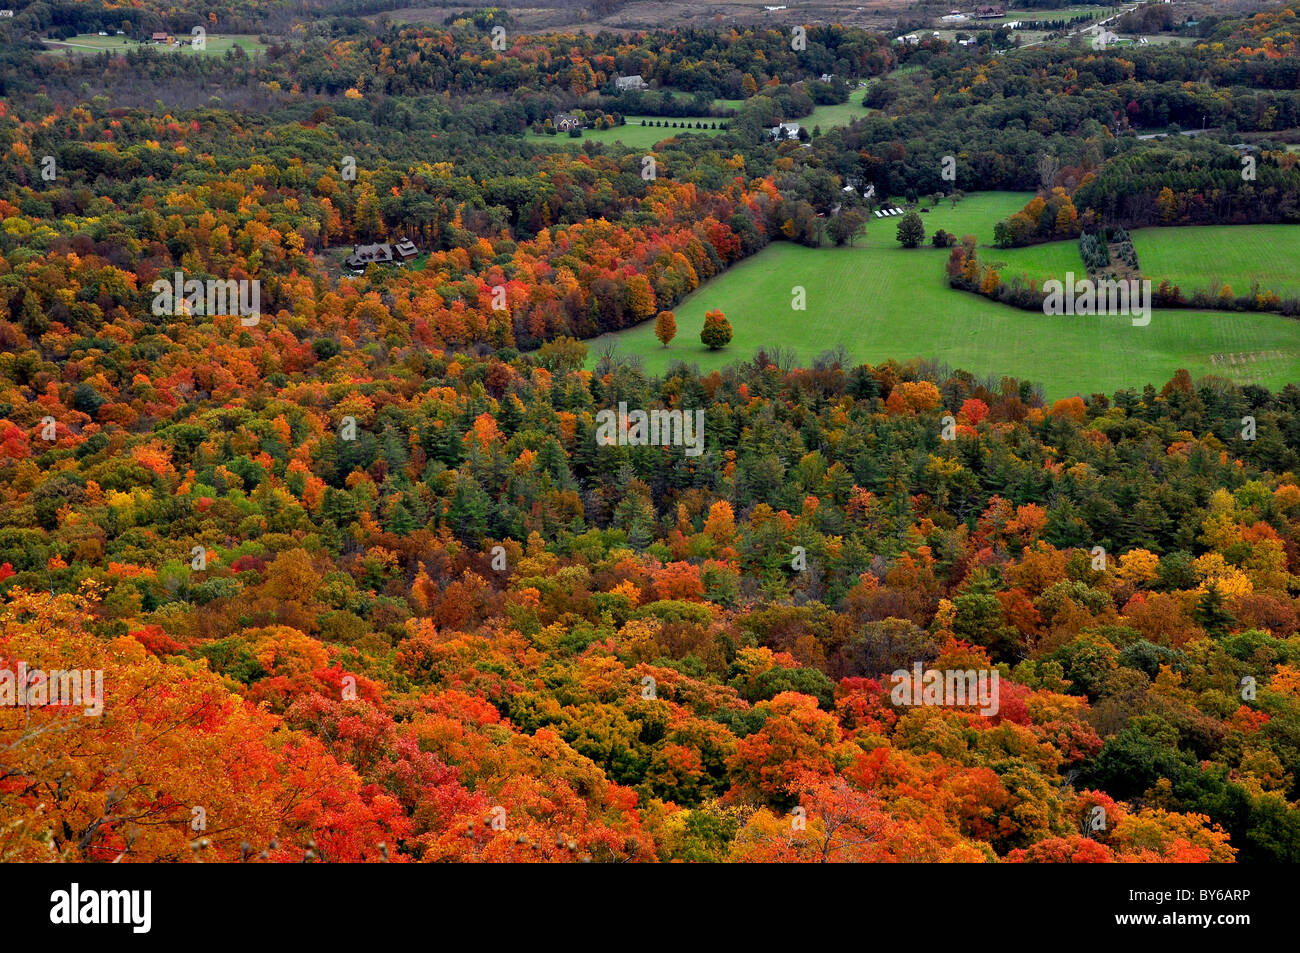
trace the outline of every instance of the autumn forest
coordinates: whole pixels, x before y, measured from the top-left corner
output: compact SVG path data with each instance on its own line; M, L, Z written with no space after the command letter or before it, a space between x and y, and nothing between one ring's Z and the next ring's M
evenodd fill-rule
M389 4L20 0L0 23L0 860L7 862L663 862L1261 863L1300 860L1300 361L1283 387L1185 370L1080 394L911 352L794 357L777 331L756 351L729 343L767 318L724 302L688 330L690 300L739 265L789 246L852 252L862 228L939 293L1033 321L1042 291L983 265L1121 229L1300 225L1300 169L1283 132L1300 126L1300 34L1295 3L1222 20L1198 41L1099 53L1078 44L1010 50L811 23L792 45L790 24L527 34L495 7L408 23ZM1023 208L941 253L900 248L875 202L963 209L942 160L951 155L961 194L1021 193ZM1156 307L1248 312L1299 329L1300 301L1236 286L1239 301L1157 291ZM669 355L662 371L607 340L649 321ZM1205 122L1224 135L1139 139L1138 130ZM928 672L969 677L970 696L930 695ZM1236 141L1257 145L1258 178L1242 180ZM728 362L701 370L686 345Z

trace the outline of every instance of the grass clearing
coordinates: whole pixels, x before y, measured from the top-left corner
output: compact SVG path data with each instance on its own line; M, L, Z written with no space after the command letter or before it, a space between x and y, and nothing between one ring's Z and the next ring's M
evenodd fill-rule
M525 141L556 146L571 145L579 148L584 141L595 141L605 143L620 143L628 147L650 149L663 140L682 134L719 135L723 129L705 129L641 125L643 119L647 121L703 123L721 125L725 120L710 118L665 119L661 117L627 116L625 125L612 127L605 130L583 129L581 138L572 138L566 133L559 133L555 135L537 134L529 130L525 135Z
M1073 272L1076 278L1087 277L1087 270L1082 260L1076 240L1067 240L1020 248L1007 249L995 248L979 251L982 262L997 268L1004 282L1022 276L1041 282L1053 278L1064 281L1067 272Z
M1238 295L1249 291L1256 280L1261 291L1274 291L1283 297L1300 297L1300 225L1266 224L1142 229L1131 232L1143 274L1158 285L1162 278L1180 286L1185 298L1200 289L1218 289L1226 284Z
M946 199L932 207L923 202L922 207L930 210L921 212L927 241L934 232L941 228L959 237L973 233L982 246L993 241L993 227L999 221L1017 212L1034 196L1031 192L989 191L969 194L955 205ZM868 225L868 235L874 240L883 240L885 245L895 245L898 216L892 217L893 225L886 225L891 219L876 219L873 214Z
M181 42L177 49L146 41L142 43L126 36L89 34L78 35L67 40L43 40L51 51L69 55L83 53L122 52L143 47L150 47L161 53L192 53L206 55L223 55L233 47L238 46L251 55L263 52L267 48L254 37L243 35L222 35L210 33L206 38L205 50L194 50L191 45L191 38L188 34L175 36Z
M809 116L794 120L811 132L814 127L820 126L823 133L837 126L848 126L852 120L866 118L869 114L863 102L866 89L854 89L846 102L841 104L817 106Z
M693 129L694 122L702 122L709 126L734 121L707 117L666 118L636 115L626 117L625 125L602 130L583 129L581 138L574 139L562 132L552 136L528 131L525 135L526 141L554 145L568 144L578 146L588 139L604 143L619 143L630 148L650 149L663 140L683 133L716 135L724 131L720 128ZM809 116L794 120L810 131L819 125L823 133L836 126L847 126L852 120L866 117L868 113L863 104L864 90L855 89L844 104L818 106ZM690 123L690 128L641 125L643 120L647 122ZM740 110L744 105L744 100L718 100L717 104Z
M853 361L877 362L930 357L984 376L1010 375L1043 383L1050 399L1166 382L1179 367L1196 377L1210 373L1275 388L1300 379L1300 321L1271 314L1157 309L1147 327L1134 327L1127 316L1048 316L1022 311L948 288L942 269L948 251L928 247L905 251L894 241L895 221L872 219L856 247L812 249L778 242L699 289L676 308L679 335L666 349L654 338L652 321L587 342L591 367L606 343L640 357L648 371L661 374L673 360L686 360L708 370L751 357L760 346L791 348L804 365L822 351L842 346ZM946 205L925 215L927 235L937 228L976 235L983 247L991 241L993 224L1026 201L1024 193L977 193L951 209ZM982 248L981 254L1004 263L1006 276L1024 271L1040 277L1083 272L1074 241L1012 250ZM719 351L708 351L698 340L705 310L721 308L735 329L732 344ZM792 287L805 287L807 310L792 310Z

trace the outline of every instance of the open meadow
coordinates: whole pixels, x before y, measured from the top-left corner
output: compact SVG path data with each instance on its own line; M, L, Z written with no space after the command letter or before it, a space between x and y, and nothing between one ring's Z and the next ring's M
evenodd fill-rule
M1198 290L1217 290L1227 284L1237 296L1249 291L1256 281L1261 291L1273 291L1284 297L1300 297L1300 225L1263 224L1172 228L1153 228L1134 230L1132 237L1144 274L1156 281L1166 279L1180 286L1185 298Z
M1216 372L1241 384L1253 382L1276 388L1300 377L1300 322L1280 315L1186 310L1157 310L1147 327L1134 327L1126 316L1043 316L949 289L942 268L949 252L931 247L903 250L894 239L897 220L872 219L854 247L814 249L778 242L696 291L677 308L678 337L665 349L653 336L653 321L588 342L591 365L608 343L640 357L649 371L661 372L674 360L687 360L708 369L751 357L758 347L791 349L804 364L821 352L842 346L853 361L934 359L984 376L1014 375L1043 383L1051 399L1168 380L1179 367L1197 376ZM1024 272L1036 279L1084 273L1075 241L1008 250L989 247L994 222L1023 204L1023 193L978 193L951 208L946 203L924 215L927 236L937 228L978 236L982 260L999 263L1005 280ZM709 352L698 340L705 311L721 308L735 329L730 346ZM806 311L792 309L793 287L806 289ZM1141 249L1144 271L1156 274Z
M566 133L558 132L554 135L538 134L528 130L524 136L527 142L557 146L571 145L580 147L584 141L594 141L604 143L618 142L630 148L650 149L660 142L678 135L691 134L716 135L722 132L721 128L695 128L697 122L712 127L726 121L709 117L669 118L657 117L627 116L625 125L599 130L591 128L583 129L581 137L573 138ZM678 127L674 128L670 125L642 125L643 119L647 122L677 123Z
M191 46L191 37L187 34L175 36L181 43L176 49L160 44L154 44L147 41L142 42L124 35L79 34L66 40L44 40L51 52L60 52L66 55L105 52L122 52L147 47L155 49L159 52L198 53L213 55L223 54L235 46L242 47L247 54L262 53L267 48L256 37L244 35L225 35L209 33L204 48L198 51Z
M581 137L573 138L564 133L549 135L526 131L525 140L531 143L543 143L555 146L571 145L580 146L583 141L616 142L631 148L649 149L665 139L688 133L716 135L723 131L720 127L724 120L713 117L688 117L674 118L628 115L624 125L600 130L589 128L583 129ZM853 89L847 102L840 104L817 106L811 115L794 120L810 131L818 126L823 133L837 126L845 126L855 119L863 118L869 113L863 104L865 89ZM743 107L744 100L718 100L716 104L738 110ZM697 121L710 128L695 128ZM671 125L648 125L653 122L667 123ZM676 121L677 129L671 126Z

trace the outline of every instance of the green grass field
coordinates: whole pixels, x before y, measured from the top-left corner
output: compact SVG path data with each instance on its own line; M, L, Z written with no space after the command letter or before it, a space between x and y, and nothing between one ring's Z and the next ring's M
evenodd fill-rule
M984 20L965 21L969 23L1000 25L1004 23L1027 20L1054 20L1067 19L1081 15L1087 15L1095 19L1107 18L1125 8L1124 6L1063 5L1059 7L1041 9L1037 8L1023 8L1009 9L1003 17Z
M125 36L100 36L96 34L81 34L66 40L48 40L44 41L52 51L68 54L104 52L122 52L142 46L152 46L160 52L202 53L208 55L223 54L234 46L240 46L250 55L264 51L266 47L252 36L211 34L206 37L206 48L200 52L191 47L191 37L187 34L176 38L181 40L181 47L174 51L160 44L156 45L147 42L143 44Z
M579 148L584 141L617 142L632 148L650 149L663 140L684 134L718 135L722 129L673 128L660 126L641 126L641 121L652 117L628 116L625 126L617 126L602 130L584 129L580 138L570 138L567 133L558 133L554 136L533 133L530 129L525 135L526 141L554 146L569 144ZM692 117L688 119L668 119L663 121L720 123L725 121Z
M869 114L863 104L864 90L854 89L846 102L842 104L817 106L809 116L795 120L810 131L819 125L824 133L837 126L847 126L852 120L864 118Z
M723 121L712 118L692 117L676 120L659 117L628 116L625 125L603 130L584 129L582 137L575 139L561 133L551 136L528 131L525 135L526 141L551 145L565 145L580 146L583 141L616 142L631 148L650 149L663 140L682 133L717 135L722 129L673 128L660 126L641 126L642 120L658 119L662 121L693 122L700 121L710 124ZM823 133L834 127L847 125L854 119L863 118L868 114L863 105L864 90L854 89L847 103L816 107L813 113L796 121L810 131L818 125ZM738 110L743 107L745 100L720 100L714 104Z
M1276 292L1283 297L1300 296L1300 274L1296 271L1300 256L1300 225L1268 224L1261 225L1139 229L1132 236L1143 273L1157 284L1162 278L1179 285L1185 297L1200 289L1216 289L1227 283L1237 295L1250 291L1252 281L1258 281L1260 290Z
M894 239L895 222L873 219L855 248L813 249L779 242L699 289L676 308L679 336L665 349L653 336L653 321L587 342L591 367L606 344L641 357L648 372L661 373L673 360L686 360L708 370L751 357L760 346L791 348L803 364L825 350L842 346L853 360L876 363L889 359L934 358L984 376L1010 375L1043 383L1050 399L1167 381L1178 368L1186 368L1195 377L1211 373L1275 388L1300 379L1300 321L1269 314L1156 310L1147 327L1134 327L1127 316L1046 316L1016 309L948 288L942 270L948 251L930 248L903 250ZM990 242L994 222L1026 201L1021 193L983 193L970 196L954 210L935 210L925 216L927 235L936 228L977 235L982 246ZM983 247L981 254L1004 263L1005 275L1019 269L1044 276L1082 270L1073 241L1010 251ZM731 345L710 353L698 340L705 311L721 307L736 331ZM791 308L793 286L806 288L806 311Z
M923 202L922 207L931 209L921 214L924 223L927 241L934 232L941 228L959 237L973 233L981 245L992 243L994 224L1018 211L1034 196L1031 192L981 192L968 195L954 206L950 201L942 201L934 208ZM895 245L898 217L877 220L873 215L868 224L867 234L871 239Z
M1041 282L1051 278L1063 281L1067 272L1073 272L1078 279L1086 276L1086 270L1079 252L1076 239L1020 248L1009 249L991 248L980 250L980 261L997 268L1004 281L1023 276Z

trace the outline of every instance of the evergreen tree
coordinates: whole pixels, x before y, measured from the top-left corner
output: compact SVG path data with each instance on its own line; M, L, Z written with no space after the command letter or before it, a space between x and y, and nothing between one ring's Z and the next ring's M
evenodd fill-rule
M1229 627L1235 624L1237 620L1226 608L1224 598L1217 585L1211 584L1201 595L1194 610L1193 616L1196 623L1210 635L1217 638L1227 634Z

